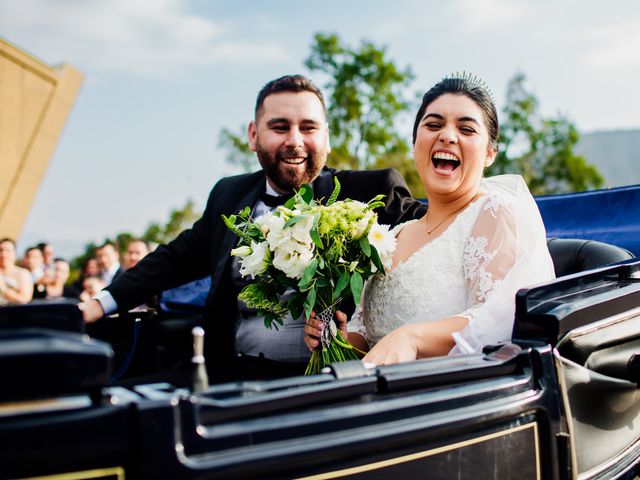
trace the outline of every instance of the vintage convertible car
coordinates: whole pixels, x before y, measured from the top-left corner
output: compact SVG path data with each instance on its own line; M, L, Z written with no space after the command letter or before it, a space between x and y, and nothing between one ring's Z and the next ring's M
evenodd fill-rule
M139 378L153 379L153 371L182 362L181 344L192 341L178 333L198 322L192 318L149 318L147 313L136 312L100 327L109 333L111 344L87 336L76 306L43 304L0 309L0 477L64 479L97 478L194 479L217 478L493 478L633 478L640 474L640 263L624 250L597 242L560 239L548 242L559 274L581 270L517 293L513 341L486 347L482 354L432 359L368 369L359 362L336 364L320 375L269 381L220 384L207 387L199 357L189 368L189 384L139 382ZM618 263L598 268L592 266L613 261ZM104 336L105 331L93 330L94 337Z

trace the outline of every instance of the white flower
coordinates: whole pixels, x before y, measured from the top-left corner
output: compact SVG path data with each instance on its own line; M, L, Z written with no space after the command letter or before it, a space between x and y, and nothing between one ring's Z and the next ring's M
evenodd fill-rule
M372 211L368 211L358 222L353 225L351 230L352 238L357 239L363 236L368 226L371 219L374 214Z
M368 236L369 243L376 248L380 257L382 263L386 268L390 268L392 264L392 259L396 246L396 238L389 230L389 225L381 225L375 222L370 229Z
M310 232L313 226L314 219L314 215L304 215L302 220L300 220L290 227L291 229L291 237L301 243L307 246L311 246L312 240L310 234Z
M252 251L251 247L247 246L242 246L231 250L230 254L232 255L230 256L237 256L241 258L243 258L249 255L251 255Z
M304 270L312 259L314 255L312 250L295 241L291 241L280 246L275 252L273 260L273 266L285 273L286 277L300 279Z
M281 245L291 240L291 231L289 228L285 229L283 228L286 221L282 216L275 215L271 212L268 212L257 218L254 222L258 225L265 236L271 250L274 251Z
M268 248L267 242L263 242L257 243L252 241L250 248L252 252L240 260L241 265L240 274L244 277L250 275L252 279L265 272L268 267L271 254Z

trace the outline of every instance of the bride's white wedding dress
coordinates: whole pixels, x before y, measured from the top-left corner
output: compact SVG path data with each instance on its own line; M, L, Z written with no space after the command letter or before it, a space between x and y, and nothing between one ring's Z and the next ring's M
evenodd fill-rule
M535 202L522 178L517 175L502 175L482 180L481 190L485 193L463 210L441 235L423 246L385 275L376 275L367 282L361 303L348 324L348 330L362 334L371 348L383 337L397 328L410 323L439 320L459 315L468 319L468 326L463 330L453 334L456 345L450 353L468 353L481 350L484 345L511 339L515 307L515 294L519 288L554 279L553 264L546 245L546 233ZM396 236L408 222L395 227Z

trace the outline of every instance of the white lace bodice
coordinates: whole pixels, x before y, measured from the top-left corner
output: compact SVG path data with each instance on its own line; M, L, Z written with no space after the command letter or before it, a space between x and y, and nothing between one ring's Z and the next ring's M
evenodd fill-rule
M482 345L508 339L511 333L515 303L515 292L521 287L553 278L553 266L547 250L544 229L540 220L537 228L536 255L528 255L520 248L532 243L522 238L523 231L518 221L519 207L517 197L499 189L485 188L485 194L464 209L441 235L417 250L410 257L384 276L380 274L371 278L365 288L362 301L349 324L348 329L362 334L371 347L387 334L404 324L445 319L454 316L463 316L469 320L468 328L453 335L459 352L468 352L480 349ZM396 236L409 222L396 227ZM541 268L532 268L529 262L538 262ZM538 252L541 240L544 251Z

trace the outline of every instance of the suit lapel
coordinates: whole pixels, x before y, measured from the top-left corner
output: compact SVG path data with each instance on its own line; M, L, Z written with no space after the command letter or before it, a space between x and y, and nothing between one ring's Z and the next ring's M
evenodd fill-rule
M240 194L237 201L229 204L229 209L227 215L235 213L248 206L252 209L261 193L264 189L265 181L264 173L253 178L244 191L229 192L229 195ZM217 264L212 284L216 285L220 278L225 268L227 263L230 259L230 252L238 238L228 229L225 226L225 231L219 252ZM219 219L214 219L214 221L222 221Z

